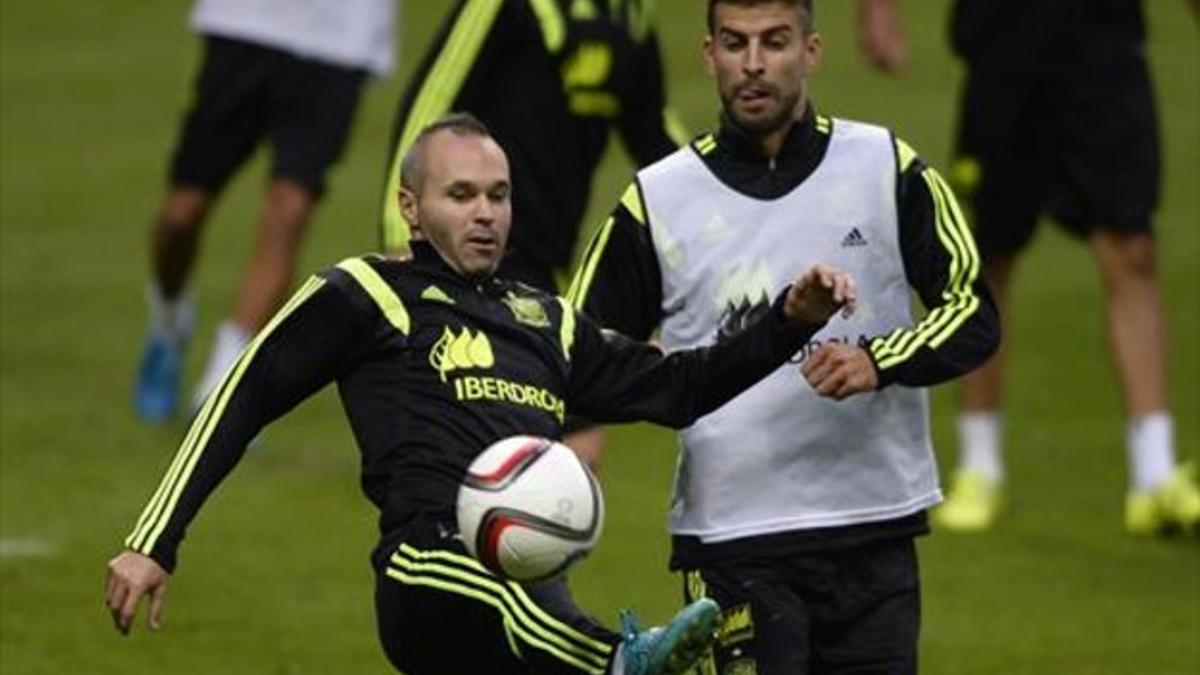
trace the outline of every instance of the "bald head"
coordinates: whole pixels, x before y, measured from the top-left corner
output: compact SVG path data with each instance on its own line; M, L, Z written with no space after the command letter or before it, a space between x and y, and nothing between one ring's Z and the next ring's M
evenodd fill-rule
M480 120L468 113L451 113L424 128L418 135L402 159L400 167L400 186L418 196L421 192L428 169L428 148L431 138L440 133L447 132L462 137L478 137L494 140L490 131Z

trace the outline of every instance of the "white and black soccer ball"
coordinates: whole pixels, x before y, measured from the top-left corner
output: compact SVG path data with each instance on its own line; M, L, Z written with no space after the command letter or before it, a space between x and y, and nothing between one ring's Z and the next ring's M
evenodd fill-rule
M599 539L604 519L603 497L595 478L573 451L561 443L534 436L513 436L494 443L473 461L459 490L457 501L457 522L465 546L481 563L498 576L520 582L533 582L553 578L587 555Z

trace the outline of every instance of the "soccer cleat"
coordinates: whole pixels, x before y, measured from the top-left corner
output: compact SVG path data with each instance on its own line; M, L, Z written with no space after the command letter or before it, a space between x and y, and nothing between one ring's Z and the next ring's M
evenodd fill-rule
M966 533L983 531L991 528L999 516L1003 503L1001 483L985 476L977 471L959 470L956 474L946 500L934 513L936 523L947 530Z
M1152 490L1129 493L1126 498L1125 519L1126 528L1132 535L1146 536L1171 533L1176 531L1195 532L1200 524L1200 489L1197 485L1195 476L1196 468L1194 463L1178 466L1164 483Z
M622 612L621 621L623 670L621 675L678 675L687 671L704 653L714 641L720 612L718 605L711 599L703 598L686 606L667 625L641 631L632 613L627 610Z
M144 348L137 378L135 393L135 406L138 416L145 421L154 422L162 422L174 415L178 402L178 396L183 364L183 345L181 341L169 339L161 335L152 333L148 339Z

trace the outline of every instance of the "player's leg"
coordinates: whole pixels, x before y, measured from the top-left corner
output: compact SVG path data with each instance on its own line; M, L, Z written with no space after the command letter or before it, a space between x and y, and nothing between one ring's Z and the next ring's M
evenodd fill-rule
M684 572L684 598L688 603L706 597L715 600L722 612L716 640L711 650L702 657L696 671L697 675L715 675L725 673L756 673L760 675L804 675L813 672L811 658L811 620L809 608L799 594L785 582L786 572L770 562L755 565L715 564Z
M1193 528L1200 520L1200 495L1193 478L1175 466L1172 420L1167 404L1166 387L1166 330L1155 266L1155 242L1150 234L1121 235L1108 232L1097 232L1089 237L1103 276L1109 342L1122 385L1128 419L1127 454L1130 470L1130 486L1126 509L1126 525L1134 534L1149 534L1174 527Z
M983 261L982 273L991 286L1004 324L1009 325L1008 287L1019 255L1032 237L1049 173L1050 140L1040 133L1038 83L1033 76L976 68L972 69L963 93L955 161L950 173L956 191L968 206L974 221L976 241ZM960 393L958 467L954 473L945 504L934 513L937 521L944 528L957 531L977 531L989 528L1000 514L1005 473L1002 452L1002 388L1008 330L999 350L985 365L963 377Z
M917 649L921 614L917 558L913 541L907 537L874 542L850 549L825 554L827 565L836 571L822 589L822 601L814 607L813 649L813 671L828 675L913 675L917 673ZM799 583L808 584L809 579L801 579Z
M336 67L276 53L274 70L268 84L270 117L266 123L275 151L273 174L258 221L257 235L250 259L243 273L231 316L221 324L206 366L193 398L193 405L198 407L255 333L262 328L287 297L303 237L324 188L326 173L342 153L359 99L364 74L360 71Z
M194 311L186 290L196 261L202 230L215 199L226 182L251 153L259 133L259 94L263 74L254 48L241 42L209 37L204 44L204 62L197 79L195 99L181 129L170 167L170 186L157 215L150 237L153 276L148 293L150 308L150 328L138 375L135 402L140 417L154 421L168 418L176 408L185 347L192 329Z
M629 632L622 636L606 628L576 607L564 579L525 586L498 578L467 554L450 524L420 520L411 522L401 534L402 542L381 549L376 597L378 628L390 661L409 675L437 674L528 673L551 675L670 675L683 673L711 641L718 610L708 602L691 605L665 626L642 631L627 625Z
M1200 495L1193 478L1176 468L1166 384L1166 331L1155 262L1155 240L1149 226L1158 195L1160 157L1152 88L1141 45L1130 41L1082 51L1080 68L1069 89L1073 136L1063 163L1063 193L1057 201L1056 216L1071 229L1087 235L1103 278L1109 342L1122 386L1127 416L1127 452L1130 468L1130 486L1126 503L1126 527L1135 534L1149 534L1178 527L1193 528L1200 520Z

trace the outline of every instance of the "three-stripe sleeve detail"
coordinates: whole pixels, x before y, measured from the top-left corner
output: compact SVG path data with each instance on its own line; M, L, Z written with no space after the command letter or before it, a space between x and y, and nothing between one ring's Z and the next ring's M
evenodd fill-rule
M407 244L409 232L400 210L397 196L400 185L400 167L404 156L421 130L448 111L474 63L496 17L504 3L494 0L470 0L463 8L436 60L428 72L408 114L391 162L385 191L383 212L385 245L392 250Z
M933 310L912 330L899 329L872 342L870 348L879 369L883 370L902 363L910 358L922 347L938 348L979 308L980 300L972 287L979 272L979 257L965 220L951 192L939 174L933 168L925 168L920 175L927 186L934 204L936 237L951 258L947 282L942 294L944 303Z
M567 298L573 307L581 309L596 272L616 223L615 216L610 216L592 238L588 245L577 271L568 289ZM624 209L634 221L644 226L648 225L648 214L640 186L636 180L629 184L620 199L620 207Z
M402 543L391 557L385 572L388 577L402 584L426 587L463 596L490 605L501 614L506 631L516 640L509 645L517 653L520 643L542 651L576 668L595 675L603 674L612 655L613 646L585 634L551 615L533 601L519 584L503 580L490 573L479 563L470 557L443 550L420 550Z
M608 241L615 223L615 218L610 216L593 238L589 245L582 262L568 290L567 298L574 308L581 309Z
M318 277L311 277L292 297L245 349L212 393L208 396L160 484L125 543L130 548L144 554L150 554L174 513L179 500L229 401L261 345L286 318L325 284L325 280Z

